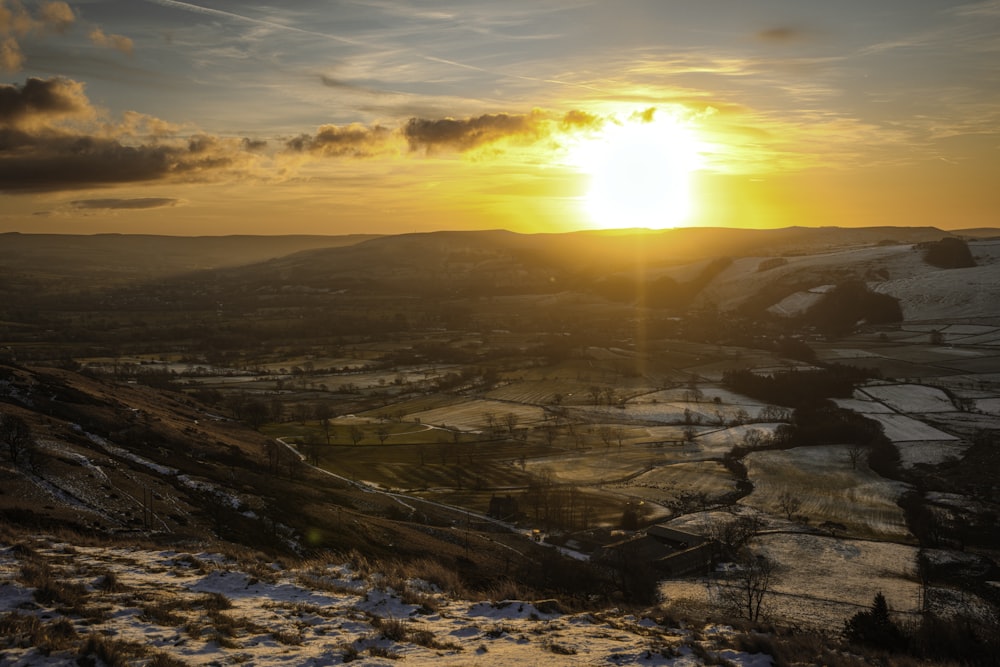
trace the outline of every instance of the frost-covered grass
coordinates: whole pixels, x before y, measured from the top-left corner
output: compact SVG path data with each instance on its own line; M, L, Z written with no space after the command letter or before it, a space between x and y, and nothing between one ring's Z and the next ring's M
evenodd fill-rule
M893 442L938 441L957 440L957 437L942 431L914 418L905 415L875 413L867 415L882 424L885 435Z
M843 524L852 534L888 538L907 538L909 534L904 515L896 502L907 487L902 483L882 478L867 467L862 459L854 469L850 460L848 446L823 446L819 447L802 447L786 450L751 452L744 459L750 481L754 484L754 491L740 502L773 515L781 516L785 513L781 505L782 494L790 494L801 503L794 513L807 517L814 527L827 521Z
M361 559L357 564L314 561L293 566L254 558L240 561L214 554L72 546L40 540L0 550L0 648L4 665L114 664L189 665L251 664L258 665L334 665L352 662L368 665L414 664L418 665L627 664L694 666L721 663L750 667L771 665L770 656L738 650L738 632L721 626L699 633L617 610L567 613L557 601L463 599L416 575L419 567L386 572ZM76 597L74 605L41 589L53 589L53 581ZM27 573L45 571L48 584Z
M914 619L918 609L920 585L916 580L917 547L890 543L845 539L805 533L774 533L759 536L752 544L755 553L765 554L778 564L771 592L765 598L766 616L773 620L813 630L837 633L850 616L869 607L874 594L882 590L894 612L899 613L901 619ZM711 607L714 603L708 579L662 582L661 589L664 599L680 606Z
M410 414L407 418L411 420L418 420L425 424L445 425L465 431L481 431L487 428L488 416L492 415L499 425L503 425L505 416L512 413L517 416L517 423L522 426L537 425L544 420L545 414L542 408L534 406L488 400L470 400L462 403Z
M883 402L899 412L917 414L955 411L956 407L948 396L941 389L924 385L914 384L887 384L883 385L869 385L862 388L858 392L875 400Z

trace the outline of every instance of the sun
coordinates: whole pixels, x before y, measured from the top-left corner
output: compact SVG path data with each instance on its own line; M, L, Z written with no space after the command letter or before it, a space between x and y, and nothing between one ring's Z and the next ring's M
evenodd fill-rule
M589 176L589 185L582 203L586 214L596 229L639 228L661 229L683 225L691 216L694 208L691 192L692 173L701 167L701 149L695 130L678 117L649 110L622 121L607 121L598 133L578 143L571 151L571 159L575 166Z

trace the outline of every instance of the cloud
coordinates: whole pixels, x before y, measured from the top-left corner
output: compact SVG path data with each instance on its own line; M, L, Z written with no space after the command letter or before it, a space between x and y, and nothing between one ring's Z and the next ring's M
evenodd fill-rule
M443 148L465 151L512 137L531 138L538 138L543 117L539 111L528 114L489 114L463 119L446 118L435 120L412 118L402 127L402 133L412 150L434 151Z
M73 10L66 2L60 1L43 2L38 7L34 15L18 0L0 0L0 71L16 72L21 70L26 61L19 39L29 34L44 35L56 34L61 35L66 33L77 23L77 16ZM114 34L105 34L99 26L94 26L89 33L90 41L98 46L117 50L128 55L132 55L134 44L130 38Z
M334 78L324 74L320 74L320 81L326 87L363 93L371 95L383 95L391 93L373 88L351 83Z
M0 33L6 35L15 34L13 35L23 36L31 32L35 24L31 16L21 3L16 0L12 0L8 8L6 0L0 0Z
M582 128L588 129L601 127L605 121L598 116L581 110L571 110L564 115L560 124L564 130L570 130Z
M0 84L0 129L6 128L24 130L48 126L61 119L74 117L79 118L87 118L94 115L94 111L85 95L83 84L64 78L43 79L29 78L23 86Z
M76 200L69 202L73 208L87 210L99 209L103 210L112 209L116 210L121 209L128 210L170 207L177 205L181 200L173 198L131 198L127 199L117 198L111 198Z
M380 125L368 126L360 124L353 124L346 126L331 125L321 126L315 135L303 134L286 142L286 148L296 152L305 152L328 157L371 157L375 155L388 152L392 149L391 144L394 134L391 130Z
M0 0L0 35L13 35L22 37L30 33L44 34L49 33L64 33L76 22L76 17L73 11L66 2L59 1L42 3L34 17L19 0Z
M762 41L779 44L795 42L805 39L806 33L800 29L788 26L780 26L762 30L757 33L757 38Z
M59 33L64 33L74 24L76 17L73 11L66 2L57 1L55 2L47 2L41 5L37 18L37 21L42 31L51 31Z
M132 39L121 35L114 34L106 35L100 27L94 27L89 35L91 42L98 46L114 49L129 56L133 55L134 44Z
M411 153L469 152L489 146L498 146L512 141L519 145L529 145L545 141L561 135L592 131L601 127L611 119L574 109L560 116L536 109L527 114L487 114L465 118L411 118L400 127L392 128L381 125L324 125L314 134L302 134L284 142L286 150L291 153L304 153L325 157L349 157L362 158L388 154L398 154L407 150ZM654 109L643 112L650 116Z
M1000 0L984 0L986 1L976 2L969 4L964 4L951 9L950 11L956 15L970 17L987 17L991 18L1000 17Z
M24 57L17 40L12 37L7 37L0 40L0 71L16 72L20 70L24 62Z
M64 78L44 79L30 78L22 85L0 85L0 191L8 193L65 190L114 184L170 180L204 180L251 173L259 158L245 150L241 140L202 135L183 137L168 123L142 114L130 113L117 123L104 118L88 101L81 83Z

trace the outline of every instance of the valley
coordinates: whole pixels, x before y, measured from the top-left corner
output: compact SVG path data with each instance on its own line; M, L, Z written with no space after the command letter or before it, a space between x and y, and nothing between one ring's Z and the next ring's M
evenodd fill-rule
M201 549L218 541L304 557L332 553L402 561L438 557L452 565L474 593L504 581L565 600L652 605L675 617L704 619L725 610L726 565L745 552L766 557L776 568L763 615L772 623L834 636L881 591L899 623L915 628L927 612L998 628L1000 420L1000 241L967 238L976 266L944 269L925 262L926 248L946 233L923 228L794 230L717 230L524 236L500 232L424 234L345 240L262 261L190 272L192 257L152 278L119 281L127 266L71 276L41 255L31 268L0 253L5 301L0 317L0 412L22 420L34 435L29 453L3 457L0 508L8 533L61 531ZM711 566L680 578L627 560L628 551L654 524L717 540L719 548ZM737 540L730 529L745 524L752 528Z

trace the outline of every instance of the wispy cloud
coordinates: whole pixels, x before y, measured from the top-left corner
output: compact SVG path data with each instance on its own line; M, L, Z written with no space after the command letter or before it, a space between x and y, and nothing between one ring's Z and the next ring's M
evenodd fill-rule
M181 201L175 198L147 197L145 198L109 198L74 200L69 203L73 208L83 210L135 210L159 208L175 206Z
M949 11L953 14L966 17L989 17L1000 18L1000 0L985 0L983 1L965 4L953 8Z
M289 25L273 20L258 18L243 14L216 9L178 0L145 0L149 3L195 13L233 20L262 27L276 31L284 31L321 38L351 45L364 45L361 41L340 35L312 30Z

